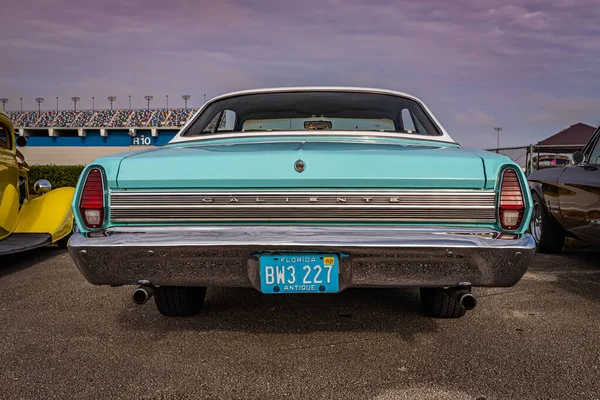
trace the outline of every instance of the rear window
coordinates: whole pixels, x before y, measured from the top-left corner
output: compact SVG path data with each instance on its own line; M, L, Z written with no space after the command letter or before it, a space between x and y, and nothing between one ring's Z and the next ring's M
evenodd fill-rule
M289 93L271 93L242 95L217 101L210 105L193 123L183 136L196 136L207 134L242 132L312 131L368 131L405 133L419 135L437 136L442 134L419 103L410 99L392 95L369 93L335 92L291 92Z

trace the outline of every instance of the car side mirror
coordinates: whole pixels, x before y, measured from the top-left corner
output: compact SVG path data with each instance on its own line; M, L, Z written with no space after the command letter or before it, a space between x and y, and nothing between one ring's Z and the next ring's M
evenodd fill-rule
M16 137L16 142L17 146L22 147L26 146L27 142L27 138L24 136L19 135L19 136Z
M577 152L573 153L572 157L575 164L582 164L585 158L583 153L579 151L575 151Z

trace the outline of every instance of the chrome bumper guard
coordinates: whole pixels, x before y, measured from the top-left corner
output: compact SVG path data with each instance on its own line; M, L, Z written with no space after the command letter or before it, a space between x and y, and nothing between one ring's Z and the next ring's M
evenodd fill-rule
M260 288L258 253L286 252L292 253L305 252L332 253L340 255L340 290L351 287L434 287L463 285L504 287L516 284L530 265L536 250L535 240L528 234L504 237L498 232L486 229L380 226L256 226L231 226L153 227L132 227L112 228L104 232L104 236L89 237L75 231L69 242L69 253L84 276L90 283L100 285L135 285L141 282L159 286L219 286Z

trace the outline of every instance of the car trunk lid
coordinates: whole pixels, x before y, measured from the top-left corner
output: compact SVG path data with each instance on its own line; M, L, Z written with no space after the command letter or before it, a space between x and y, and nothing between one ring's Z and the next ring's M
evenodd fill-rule
M128 156L121 161L117 179L118 189L188 189L207 188L216 189L239 188L314 188L381 188L482 189L485 185L485 174L482 159L475 154L447 144L401 141L397 143L368 141L272 141L261 140L252 142L210 142L198 144L165 147ZM294 165L301 160L306 167L299 173Z

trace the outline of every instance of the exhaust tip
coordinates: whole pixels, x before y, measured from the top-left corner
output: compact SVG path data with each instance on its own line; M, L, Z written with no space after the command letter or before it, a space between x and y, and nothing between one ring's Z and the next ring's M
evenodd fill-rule
M470 293L469 293L462 295L460 298L460 302L461 306L465 308L467 310L471 310L475 308L477 304L477 301L475 297Z
M140 305L144 304L152 297L153 293L153 289L150 287L140 287L136 289L135 289L132 295L132 299L134 303Z

